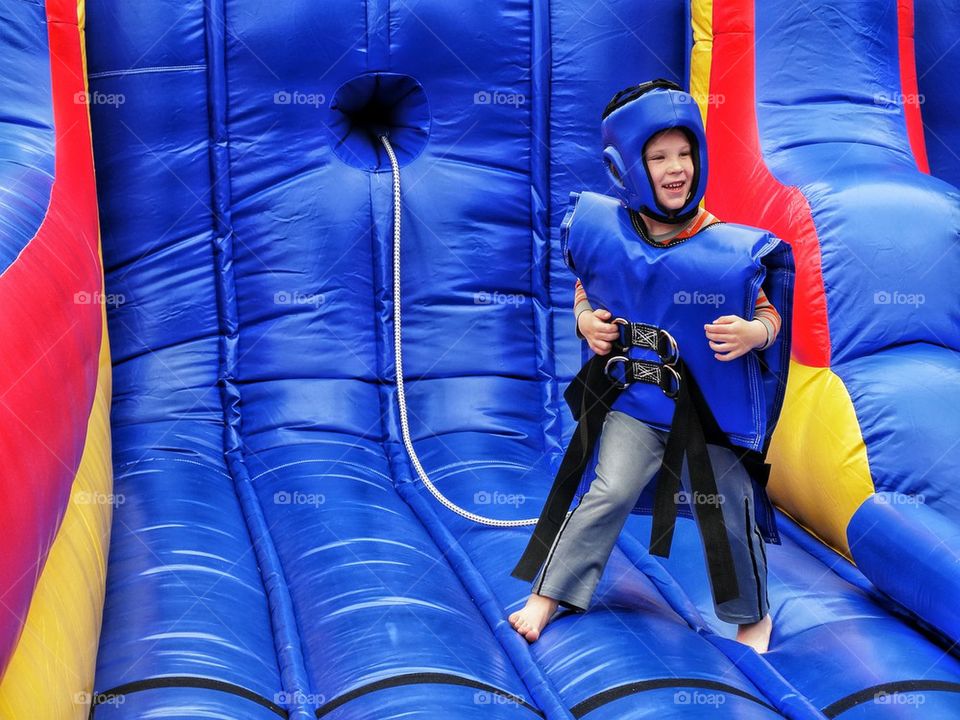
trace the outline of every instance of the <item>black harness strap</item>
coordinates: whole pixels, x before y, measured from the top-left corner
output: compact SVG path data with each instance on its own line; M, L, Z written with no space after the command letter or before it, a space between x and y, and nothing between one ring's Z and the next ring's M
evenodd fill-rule
M564 393L565 399L578 423L567 449L531 538L521 558L511 573L512 577L531 582L544 562L564 520L593 451L594 445L601 431L604 418L623 388L611 381L604 371L607 357L594 355L580 370Z
M624 366L623 373L628 384L636 382L657 385L670 399L676 399L679 389L680 377L674 365L652 361L630 358L622 356L615 356L608 359L605 367L608 374L620 363Z
M655 496L649 552L654 556L669 557L677 514L677 502L684 456L687 457L692 495L692 504L700 528L713 590L718 604L740 596L733 558L722 512L721 500L707 448L704 424L705 414L715 427L716 422L708 406L703 401L692 375L681 359L679 365L680 385L670 432L662 460L660 474Z
M616 318L612 321L620 327L620 337L609 356L593 356L581 369L563 394L578 423L530 540L511 576L529 582L533 580L549 553L576 493L602 427L604 418L616 399L630 382L640 382L658 385L667 396L677 401L662 462L654 504L650 546L650 554L669 557L677 514L677 500L684 457L688 463L694 506L707 558L712 587L718 604L739 597L739 588L715 478L706 446L708 442L726 447L737 453L751 477L765 487L769 470L764 453L736 451L720 428L689 369L681 359L675 342L669 333L655 326ZM659 363L627 357L630 346L655 351L663 362ZM612 378L608 371L621 362L626 382L622 383ZM698 498L715 498L716 502L699 502Z

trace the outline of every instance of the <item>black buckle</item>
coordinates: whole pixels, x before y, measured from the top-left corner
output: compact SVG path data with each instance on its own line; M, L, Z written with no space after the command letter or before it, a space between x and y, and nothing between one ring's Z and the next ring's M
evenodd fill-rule
M671 364L653 362L630 358L623 354L610 357L604 365L604 373L611 382L619 389L624 389L634 382L641 382L657 385L667 397L674 399L679 395L681 378L675 367ZM623 381L611 374L611 368L618 363L626 364Z
M604 365L604 374L618 389L624 389L634 382L642 382L658 385L667 397L675 399L679 393L681 379L676 366L680 359L679 349L674 337L666 330L650 324L631 322L621 317L616 317L611 322L619 326L619 339L613 343L612 354ZM631 346L655 351L661 363L630 358L627 353ZM619 363L625 364L624 379L620 380L612 374L612 368Z
M678 346L674 337L665 329L644 323L631 322L621 317L616 317L610 322L621 326L619 330L620 336L619 344L621 353L625 353L629 347L636 347L653 350L664 364L675 366L680 357ZM625 337L629 330L629 338Z

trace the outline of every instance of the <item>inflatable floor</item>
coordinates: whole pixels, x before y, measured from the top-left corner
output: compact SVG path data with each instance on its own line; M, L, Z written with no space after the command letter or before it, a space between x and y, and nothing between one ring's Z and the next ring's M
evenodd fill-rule
M960 164L957 131L960 11L939 0L491 0L313 1L209 0L8 0L0 9L0 441L3 545L0 554L0 718L295 720L769 718L867 720L960 718L960 440ZM530 586L509 576L531 533L574 427L562 394L583 360L572 313L574 279L560 257L559 227L571 191L611 192L600 158L599 115L616 90L658 76L691 89L705 121L711 164L705 207L723 220L765 227L791 244L797 268L790 381L768 459L782 543L764 545L774 635L762 656L733 640L735 628L715 619L698 528L680 517L669 560L649 555L650 517L630 516L587 613L563 612L529 645L505 619L525 602Z

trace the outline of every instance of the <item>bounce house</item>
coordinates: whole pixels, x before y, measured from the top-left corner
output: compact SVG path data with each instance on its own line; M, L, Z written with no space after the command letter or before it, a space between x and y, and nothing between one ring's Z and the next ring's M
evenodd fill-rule
M346 2L231 0L8 0L0 6L0 374L0 543L0 716L3 720L531 718L943 719L960 718L960 297L951 282L960 275L959 7L944 0L422 0ZM726 222L763 227L789 244L796 265L789 383L767 460L781 543L764 544L773 630L768 653L751 651L714 614L696 523L679 517L669 559L649 554L650 517L630 515L587 612L561 612L532 644L507 622L531 588L509 574L529 539L575 425L563 397L583 358L572 315L574 279L560 251L560 227L571 191L610 194L598 133L601 111L617 90L653 78L673 80L696 97L708 137L710 176L703 206Z

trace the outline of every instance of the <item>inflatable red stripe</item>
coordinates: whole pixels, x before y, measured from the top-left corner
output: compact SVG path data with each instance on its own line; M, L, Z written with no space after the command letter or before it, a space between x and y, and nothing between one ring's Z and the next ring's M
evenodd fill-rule
M930 173L926 151L921 110L922 100L918 90L915 55L914 18L914 9L913 0L898 0L898 21L899 55L901 82L901 93L904 100L904 109L909 140L918 167L922 172Z
M760 146L755 107L755 29L753 0L729 0L713 5L713 53L709 91L712 97L723 100L708 104L707 132L711 170L705 206L724 220L764 227L790 243L794 251L797 273L793 322L793 357L799 362L812 366L828 366L830 362L830 339L820 259L819 241L807 201L798 189L782 185L767 169Z
M4 667L17 640L38 577L61 520L84 445L96 383L101 335L101 271L98 247L98 223L90 136L77 21L77 4L71 0L47 0L47 12L56 143L55 178L46 215L36 234L0 278L0 415L0 489L3 499L0 509L4 548L0 556L0 600L5 611L0 617L0 670Z

